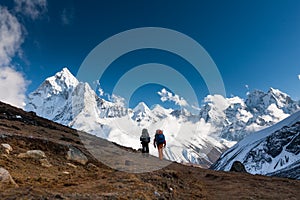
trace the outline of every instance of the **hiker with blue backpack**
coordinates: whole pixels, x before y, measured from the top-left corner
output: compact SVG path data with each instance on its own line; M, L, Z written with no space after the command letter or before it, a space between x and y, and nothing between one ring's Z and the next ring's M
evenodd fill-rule
M164 137L163 131L158 129L157 131L156 129L156 133L154 139L154 147L155 149L157 145L159 155L159 159L162 160L163 158L163 148L165 148L166 144L165 135Z

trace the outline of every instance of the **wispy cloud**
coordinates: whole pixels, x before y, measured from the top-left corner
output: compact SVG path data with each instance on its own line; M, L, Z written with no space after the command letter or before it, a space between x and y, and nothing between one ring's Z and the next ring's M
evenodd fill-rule
M63 9L61 16L61 20L63 25L68 25L72 23L74 16L74 9L72 8L68 9L64 8L66 9Z
M0 5L0 66L6 66L10 63L13 56L19 51L20 51L20 47L24 40L23 36L22 35L22 30L21 25L16 17L11 14L7 9L8 8L2 7Z
M111 100L114 104L115 102L115 105L122 107L125 107L125 99L122 97L118 96L114 94L112 94L111 96Z
M100 81L98 80L97 80L92 83L96 85L96 94L100 96L104 96L105 95L104 91L101 86L100 83Z
M31 18L31 19L35 20L45 13L47 10L47 0L14 0L16 6L15 7L15 11L24 15Z
M161 98L159 99L163 102L168 101L174 102L177 105L182 106L180 107L188 106L188 104L185 99L176 94L174 94L168 91L164 88L162 90L157 93L159 94Z
M18 107L23 107L24 105L25 94L27 82L21 73L17 72L11 65L12 58L20 51L21 51L20 47L24 40L22 33L21 25L15 16L14 16L4 7L0 7L0 100Z
M192 109L194 109L196 111L200 111L202 109L197 106L192 105L192 107L191 105Z
M0 5L0 101L8 103L15 106L23 108L25 104L25 94L27 86L29 81L26 80L21 72L18 72L15 68L12 63L12 59L16 56L22 56L23 52L21 46L24 41L25 35L23 31L25 29L19 21L7 8ZM24 15L29 17L34 20L43 14L47 9L47 0L14 0L15 4L14 12L20 13Z

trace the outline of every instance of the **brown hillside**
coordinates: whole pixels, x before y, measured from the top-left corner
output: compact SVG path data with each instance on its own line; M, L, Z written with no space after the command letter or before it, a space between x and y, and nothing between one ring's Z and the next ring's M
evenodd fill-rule
M147 167L154 167L168 161L161 162L152 157L143 158L140 153L131 149L121 147L101 139L69 128L38 117L33 113L28 113L0 102L0 144L5 143L9 144L13 149L10 154L0 153L0 166L8 170L19 188L11 184L3 184L0 190L0 199L300 199L300 181L287 179L238 173L218 172L201 168L173 163L162 169L145 173L129 173L112 169L93 157L86 148L101 146L103 150L113 148L122 149L122 152L115 151L114 159L108 157L104 162L121 162L114 165L122 171L125 165L138 170L137 162L142 162ZM66 159L67 153L70 147L74 147L85 153L89 162L83 165ZM41 150L45 152L47 160L51 166L43 166L39 159L18 157L19 153L24 153L29 150ZM90 144L90 146L83 145L83 140L85 144ZM99 156L106 153L101 151ZM128 151L128 156L123 154ZM131 157L137 157L136 161Z

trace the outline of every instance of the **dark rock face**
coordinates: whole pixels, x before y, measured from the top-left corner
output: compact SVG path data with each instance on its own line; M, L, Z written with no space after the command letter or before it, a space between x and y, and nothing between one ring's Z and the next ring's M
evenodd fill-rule
M230 170L230 171L234 172L238 172L247 173L247 172L244 165L239 161L234 161Z
M284 146L286 146L295 136L295 131L292 129L288 127L284 127L284 128L278 131L277 131L268 137L267 136L265 148L266 153L270 155L274 158L279 155L282 151Z
M262 134L266 134L256 140L252 138L244 141L240 144L239 143L230 149L224 154L212 165L211 169L218 170L222 170L239 171L239 168L235 168L237 163L233 163L233 161L241 160L248 173L285 177L293 179L300 179L300 112L297 112L296 114L287 119L287 121L274 127L268 131L263 131Z
M267 137L259 144L252 148L246 156L244 163L247 167L250 165L257 170L263 170L264 166L269 165L273 165L273 168L278 170L285 166L287 167L293 163L293 159L290 159L291 156L297 156L300 151L300 123L297 122L291 126L285 126ZM273 164L272 162L277 162Z
M300 181L300 160L296 162L290 166L281 170L277 171L273 173L272 173L266 175L271 176L283 177L293 179L299 179Z
M291 153L295 153L293 154L298 155L300 152L300 122L295 123L291 128L293 129L291 131L295 133L298 133L298 136L297 134L286 148L287 151Z

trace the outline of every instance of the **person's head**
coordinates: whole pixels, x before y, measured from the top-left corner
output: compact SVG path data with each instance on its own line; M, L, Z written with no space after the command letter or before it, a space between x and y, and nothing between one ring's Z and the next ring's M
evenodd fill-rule
M156 134L163 134L163 131L159 129L157 129L156 132Z
M142 133L148 133L148 130L144 128L143 130L142 128Z
M144 128L143 130L142 128L142 135L148 135L148 130Z

